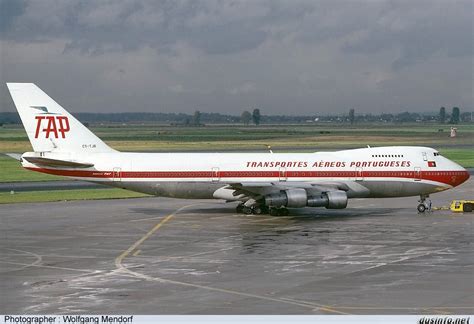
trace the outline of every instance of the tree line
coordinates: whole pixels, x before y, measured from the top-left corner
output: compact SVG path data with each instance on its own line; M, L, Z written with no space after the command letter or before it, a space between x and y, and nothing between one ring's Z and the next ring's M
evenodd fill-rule
M385 113L378 115L366 114L356 115L354 108L350 109L347 115L341 118L340 116L328 116L329 121L348 121L351 125L357 122L377 122L375 121L400 123L409 122L437 122L441 124L447 123L452 124L457 124L461 122L469 123L474 121L472 112L467 112L461 113L459 107L453 107L450 114L448 114L445 107L441 107L438 114L425 114L405 112L397 114L389 114ZM323 120L327 120L324 117Z
M256 125L265 124L293 124L321 122L348 123L352 124L357 123L375 123L377 122L392 123L424 122L457 124L461 122L468 123L473 121L472 112L463 112L457 107L453 107L449 114L445 107L441 107L438 114L434 113L430 113L403 112L396 114L387 113L377 114L369 114L357 113L354 108L350 109L347 114L331 115L303 115L299 116L279 115L264 115L259 108L245 110L239 115L231 115L216 113L208 113L197 110L193 114L175 113L153 113L143 112L111 113L76 113L75 116L82 122L88 124L115 123L158 123L182 126L202 126L206 124L240 124L248 125L252 124ZM21 120L16 112L0 112L0 125L7 124L20 124Z

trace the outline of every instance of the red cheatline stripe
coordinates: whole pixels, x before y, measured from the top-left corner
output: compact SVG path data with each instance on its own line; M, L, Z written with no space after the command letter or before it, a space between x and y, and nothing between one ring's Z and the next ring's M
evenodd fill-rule
M363 171L361 175L354 171L288 171L284 172L280 171L183 171L121 171L117 177L124 178L151 178L164 179L175 178L179 179L200 178L297 178L356 178L360 177L367 178L377 178L381 177L388 178L400 178L415 179L415 171ZM451 185L462 182L467 178L467 173L462 171L442 171L436 172L420 171L416 178L424 180L429 180L443 183ZM98 178L114 178L113 171L64 170L60 169L31 168L26 168L31 170L50 174L73 177Z

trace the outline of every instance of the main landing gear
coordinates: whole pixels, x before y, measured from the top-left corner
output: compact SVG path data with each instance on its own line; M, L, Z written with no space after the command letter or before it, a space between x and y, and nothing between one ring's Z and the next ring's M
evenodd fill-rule
M420 199L418 200L419 204L417 207L418 214L419 213L425 213L426 210L431 211L431 199L427 204L426 199L430 196L426 195L420 195Z
M246 206L242 203L243 204L239 204L236 208L236 212L239 213L243 213L247 215L253 214L256 215L269 214L273 216L286 216L290 213L287 211L289 210L284 207L274 208L276 207L270 207L263 205Z
M266 214L268 213L268 207L264 205L245 206L244 204L239 204L236 208L237 213L243 213L248 215L253 214L257 215Z

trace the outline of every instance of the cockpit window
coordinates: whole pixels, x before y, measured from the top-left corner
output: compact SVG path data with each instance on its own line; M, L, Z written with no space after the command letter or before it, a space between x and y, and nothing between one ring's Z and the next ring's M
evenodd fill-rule
M434 152L434 156L440 156L442 155L438 152Z

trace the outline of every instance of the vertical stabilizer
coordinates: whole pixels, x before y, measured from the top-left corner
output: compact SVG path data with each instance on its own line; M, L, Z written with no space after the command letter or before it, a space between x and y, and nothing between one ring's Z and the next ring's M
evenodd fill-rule
M81 153L110 152L114 151L88 129L33 83L7 83L8 88L32 146L35 152L62 152Z

